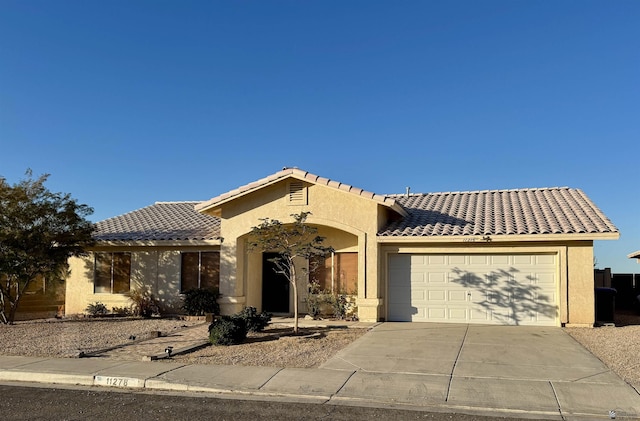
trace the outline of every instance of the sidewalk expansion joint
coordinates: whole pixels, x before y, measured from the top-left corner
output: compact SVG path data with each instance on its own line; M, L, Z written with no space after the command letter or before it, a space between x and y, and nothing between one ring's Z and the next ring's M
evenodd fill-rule
M557 393L552 381L549 381L549 384L552 390L558 409L559 414L562 420L566 420L566 419L563 413L560 401L559 400Z
M273 379L276 375L282 371L283 371L283 368L279 368L279 370L277 371L265 381L256 389L258 390L262 389L267 383Z
M338 389L336 392L330 395L330 399L329 400L338 395L343 388L345 387L349 380L353 377L356 372L357 371L353 371Z
M448 402L450 392L454 374L456 367L464 346L469 329L469 324L467 324L465 330L460 346L453 365L449 378L445 400L445 402Z

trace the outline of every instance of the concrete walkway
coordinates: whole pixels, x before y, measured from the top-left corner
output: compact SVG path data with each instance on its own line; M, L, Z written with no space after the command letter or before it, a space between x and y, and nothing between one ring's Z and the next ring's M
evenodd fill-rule
M617 419L640 419L640 395L560 328L545 328L414 323L386 323L378 325L318 369L191 365L110 357L63 359L0 356L0 381L23 381L154 390L190 391L231 396L338 404L385 406L437 411L563 420L610 419L610 411L615 411ZM154 351L175 342L177 338L154 338ZM186 336L182 344L188 346Z

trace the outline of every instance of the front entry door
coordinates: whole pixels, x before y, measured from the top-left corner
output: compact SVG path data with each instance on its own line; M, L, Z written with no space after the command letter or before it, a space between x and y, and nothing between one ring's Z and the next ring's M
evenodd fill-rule
M276 253L263 253L262 278L262 310L271 313L289 313L289 291L290 285L288 280L284 275L275 272L275 264L269 260L279 255Z

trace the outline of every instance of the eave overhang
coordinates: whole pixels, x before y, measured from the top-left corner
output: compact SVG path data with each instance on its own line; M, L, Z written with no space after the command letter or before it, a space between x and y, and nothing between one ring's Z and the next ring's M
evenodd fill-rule
M88 250L105 247L195 247L202 246L200 247L220 246L223 241L222 237L218 239L208 240L130 240L132 241L122 240L117 241L113 240L96 241L93 246L88 248Z
M511 235L493 235L489 234L481 236L478 235L474 236L377 236L377 242L382 244L397 243L463 243L472 244L477 243L482 244L514 242L557 242L605 240L615 240L619 239L619 233L588 233L566 234L533 234Z

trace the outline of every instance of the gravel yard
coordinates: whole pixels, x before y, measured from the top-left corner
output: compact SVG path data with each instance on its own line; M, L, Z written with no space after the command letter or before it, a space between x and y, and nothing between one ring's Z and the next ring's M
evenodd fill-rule
M640 391L640 315L629 312L616 314L616 327L578 328L566 328L566 332L580 343L622 378Z
M0 325L0 354L51 357L77 357L80 352L89 353L121 345L132 344L131 337L135 336L137 340L153 337L150 333L160 331L164 337L181 329L204 323L200 321L187 321L176 319L87 319L32 321L18 322L14 325ZM336 328L316 327L300 328L301 333L314 334L307 337L302 336L294 337L288 335L293 329L285 325L271 324L261 333L250 333L245 344L233 346L210 346L186 355L173 356L172 361L195 364L244 365L290 367L316 367L366 332L367 328ZM208 339L204 328L202 340Z
M289 327L275 324L270 326L261 333L249 333L247 340L244 344L231 346L210 346L188 354L174 357L172 361L194 364L239 365L307 368L317 367L326 361L347 345L366 333L367 328L300 328L300 334L309 336L287 336L293 330Z
M124 344L130 343L132 335L139 339L150 336L151 332L160 331L164 335L186 327L201 323L175 319L132 319L128 318L106 319L97 319L85 318L83 319L51 320L21 321L13 325L6 325L0 324L0 354L5 355L39 356L46 357L77 357L80 352L87 353Z
M174 319L124 319L87 319L53 320L18 322L14 325L0 325L0 354L51 357L76 357L81 351L86 353L130 343L134 335L138 340L152 336L153 331L167 335L203 322ZM245 344L225 347L210 346L186 355L175 356L172 361L195 364L246 365L290 367L316 367L365 333L367 328L301 328L304 333L315 334L308 337L291 337L286 335L292 328L272 323L263 333L251 333ZM615 320L618 327L578 328L565 328L566 332L589 350L622 378L640 391L640 316L633 314L624 314Z

